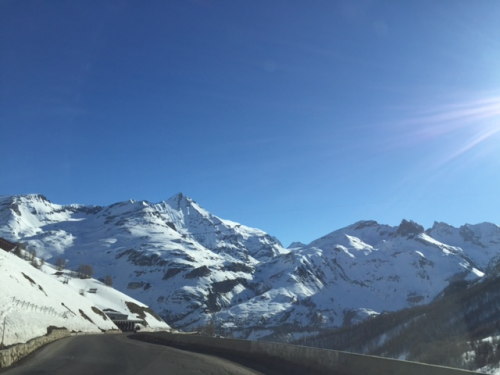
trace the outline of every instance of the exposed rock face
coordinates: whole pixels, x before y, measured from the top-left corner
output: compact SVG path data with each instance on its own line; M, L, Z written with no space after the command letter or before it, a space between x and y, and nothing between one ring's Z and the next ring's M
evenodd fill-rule
M262 231L216 217L181 193L168 200L155 204L144 201L126 201L103 207L90 207L78 205L62 206L51 203L45 198L37 195L0 198L0 236L15 242L21 241L35 247L39 256L69 259L69 268L76 268L81 264L91 264L96 276L112 275L114 287L125 292L149 305L175 328L193 329L199 325L216 322L219 330L232 331L236 336L258 338L278 332L297 332L351 324L383 311L395 310L431 302L451 281L479 279L492 257L500 251L500 229L493 224L483 224L457 229L442 223L437 223L427 231L416 222L403 220L397 228L372 221L362 221L330 233L308 244L296 243L286 249L273 237Z
M408 221L404 219L403 219L396 232L396 235L414 238L416 236L420 234L424 233L424 227L412 221Z

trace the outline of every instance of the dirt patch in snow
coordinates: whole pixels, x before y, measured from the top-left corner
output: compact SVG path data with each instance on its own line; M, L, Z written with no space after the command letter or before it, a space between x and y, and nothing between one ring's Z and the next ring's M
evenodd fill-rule
M153 316L156 319L162 323L162 319L150 308L145 306L140 306L132 302L126 301L126 304L131 313L136 314L142 319L146 319L146 312Z
M23 273L25 272L21 272L24 277L33 285L37 285L35 281L25 274Z
M101 310L94 306L91 307L92 311L98 315L99 315L105 320L109 319L108 318L105 313L104 314Z
M83 318L87 320L93 324L95 324L80 308L79 310L80 314Z

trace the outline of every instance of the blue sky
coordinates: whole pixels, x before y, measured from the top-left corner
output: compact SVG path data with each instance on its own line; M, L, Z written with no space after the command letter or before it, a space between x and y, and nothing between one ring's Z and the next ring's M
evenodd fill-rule
M488 221L499 224L500 136L500 3L496 1L445 0L441 1L137 1L24 1L4 0L0 2L0 118L2 141L0 161L0 194L42 193L56 204L76 203L105 205L128 199L158 202L182 191L215 215L263 229L287 245L292 241L308 242L358 220L371 219L396 226L405 217L428 227L436 220L455 225Z

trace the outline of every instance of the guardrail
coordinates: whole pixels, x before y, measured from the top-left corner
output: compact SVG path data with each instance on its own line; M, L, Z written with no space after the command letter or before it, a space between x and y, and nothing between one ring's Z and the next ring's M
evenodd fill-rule
M370 375L388 374L395 375L455 375L478 374L474 372L458 369L379 357L301 346L255 341L206 337L191 335L160 332L156 333L139 333L132 336L138 340L190 350L199 350L219 354L235 355L246 358L277 368L281 367L286 369L285 373L309 374Z

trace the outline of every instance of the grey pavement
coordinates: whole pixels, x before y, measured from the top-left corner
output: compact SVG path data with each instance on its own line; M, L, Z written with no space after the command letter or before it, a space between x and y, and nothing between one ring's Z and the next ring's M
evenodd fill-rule
M231 361L210 355L185 351L164 346L151 344L129 339L124 333L115 335L96 335L74 336L62 339L45 346L10 368L0 372L5 375L32 374L46 374L61 375L65 374L86 375L114 375L157 374L168 375L172 374L187 375L235 375L278 374L264 368L252 369Z

